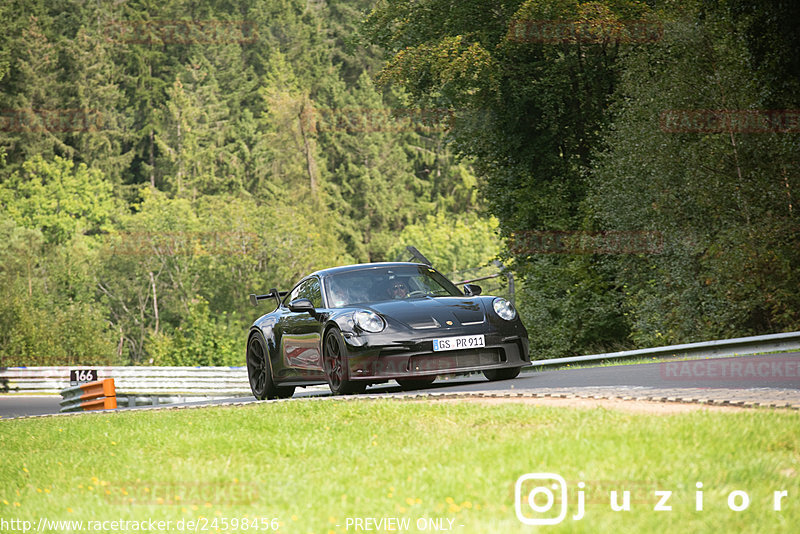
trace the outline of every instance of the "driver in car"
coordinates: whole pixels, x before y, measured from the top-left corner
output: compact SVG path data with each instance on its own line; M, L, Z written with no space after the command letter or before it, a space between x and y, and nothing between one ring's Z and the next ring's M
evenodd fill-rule
M395 299L405 299L408 294L408 288L405 282L398 280L394 280L389 283L387 288L387 292L390 298Z

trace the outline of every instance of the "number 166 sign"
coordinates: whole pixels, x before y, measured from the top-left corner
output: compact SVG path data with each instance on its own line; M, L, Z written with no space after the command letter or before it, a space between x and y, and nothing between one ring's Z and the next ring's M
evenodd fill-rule
M98 380L98 374L97 370L70 370L70 385L73 386L83 383L93 382Z

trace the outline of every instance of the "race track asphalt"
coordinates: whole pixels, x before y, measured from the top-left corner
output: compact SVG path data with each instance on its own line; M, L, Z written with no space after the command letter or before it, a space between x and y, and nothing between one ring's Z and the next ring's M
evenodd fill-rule
M480 375L453 377L438 380L430 387L414 393L501 392L555 388L580 390L590 388L630 387L635 388L650 388L673 391L688 390L719 390L748 392L759 391L800 391L800 352L767 355L685 360L672 360L638 364L554 370L525 371L516 379L494 382L489 382ZM0 395L0 419L59 413L60 396L34 396ZM367 394L395 394L402 391L394 382L368 387ZM249 401L253 398L235 398L194 402L185 405L239 403ZM298 388L294 398L317 396L329 396L328 392L316 388L311 391ZM129 408L142 409L147 407Z

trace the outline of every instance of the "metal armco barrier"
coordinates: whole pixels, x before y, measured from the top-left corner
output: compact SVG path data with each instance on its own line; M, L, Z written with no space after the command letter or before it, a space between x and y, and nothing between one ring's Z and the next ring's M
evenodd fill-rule
M784 333L684 344L610 353L532 361L530 367L542 367L575 363L637 357L641 358L654 357L692 356L697 357L718 357L800 349L800 332L787 332Z
M60 412L66 412L111 409L117 409L117 403L114 378L112 378L102 380L82 384L67 388L61 391L63 399L60 403L61 407Z
M114 378L118 397L125 395L170 396L234 396L251 394L246 367L168 367L146 366L60 366L58 367L18 367L0 368L0 393L57 394L63 389L70 386L69 374L71 369L93 369L98 371L98 379Z
M240 396L240 395L191 395L154 394L117 393L117 406L120 408L142 406L157 406L178 403L209 401Z

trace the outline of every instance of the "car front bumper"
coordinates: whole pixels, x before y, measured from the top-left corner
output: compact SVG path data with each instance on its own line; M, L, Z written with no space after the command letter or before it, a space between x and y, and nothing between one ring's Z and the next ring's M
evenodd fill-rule
M411 342L405 341L377 343L372 342L359 345L359 341L347 336L349 375L351 380L360 381L377 381L393 379L423 378L445 374L473 372L494 369L521 367L529 363L528 336L513 335L505 336L495 333L485 334L485 346L480 348L443 351L433 351L433 339L428 339Z

